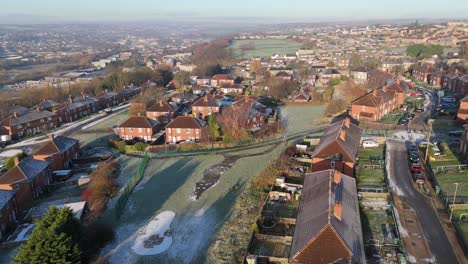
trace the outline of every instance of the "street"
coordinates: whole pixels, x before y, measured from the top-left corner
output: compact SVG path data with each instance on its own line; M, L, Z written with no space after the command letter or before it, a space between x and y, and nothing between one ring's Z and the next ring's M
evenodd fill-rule
M430 199L415 189L408 167L407 152L405 142L394 140L387 140L387 171L392 190L396 200L400 200L403 206L396 206L400 216L405 219L406 208L414 212L414 220L399 221L403 226L403 228L411 228L406 225L409 223L413 224L413 221L417 221L421 234L412 233L410 229L407 235L409 242L404 244L408 248L408 255L415 257L417 262L427 261L426 258L430 260L432 255L435 259L433 262L438 263L459 263L450 243L438 218ZM416 240L421 239L427 242L430 251L430 255L425 256L416 250L411 252L412 243L416 243L411 239L412 234ZM419 253L421 258L416 257Z

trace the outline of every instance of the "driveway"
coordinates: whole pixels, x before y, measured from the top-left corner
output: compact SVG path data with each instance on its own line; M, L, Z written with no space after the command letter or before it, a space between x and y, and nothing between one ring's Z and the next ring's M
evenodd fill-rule
M431 262L442 263L459 263L458 259L455 254L450 243L438 218L430 199L415 189L408 167L406 142L394 140L387 140L387 171L389 179L394 194L402 203L406 207L414 213L414 220L418 222L421 234L414 234L416 239L422 236L422 239L427 242L429 249L432 254L427 257L431 260L431 255L435 257ZM400 218L405 218L405 210L399 210ZM416 259L416 262L429 261L426 259ZM408 253L411 254L410 249L408 249Z

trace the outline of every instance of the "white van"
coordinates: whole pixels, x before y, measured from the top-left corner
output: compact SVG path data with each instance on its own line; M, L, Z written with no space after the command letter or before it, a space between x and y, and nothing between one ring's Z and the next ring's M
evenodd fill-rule
M376 148L380 145L376 142L371 140L366 140L362 141L362 147L365 148Z

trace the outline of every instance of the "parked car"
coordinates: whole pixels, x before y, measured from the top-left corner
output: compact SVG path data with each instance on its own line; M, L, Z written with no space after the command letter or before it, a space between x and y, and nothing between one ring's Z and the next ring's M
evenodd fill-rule
M419 161L419 157L418 153L413 151L414 152L410 152L408 156L410 161L410 162L414 163L418 163Z
M444 102L449 102L451 103L456 102L456 98L455 98L452 96L445 96L447 97L443 97L441 100Z
M362 143L362 147L365 148L376 148L380 145L376 142L371 140L364 140Z
M417 153L417 146L416 145L412 143L408 148L408 152L411 152L416 151Z
M453 136L458 137L462 135L464 131L462 130L455 130L453 131L449 131L448 134L449 136Z
M457 106L453 104L447 103L443 103L439 105L439 108L446 109L452 109L457 108Z
M419 185L420 184L424 184L425 180L423 174L419 172L420 173L412 173L412 176L415 183Z
M415 111L419 113L424 111L424 108L420 107L417 107L416 109L415 107Z
M422 171L421 165L418 163L412 163L410 169L411 173L421 173Z
M416 115L412 113L408 113L405 118L409 120L412 120L415 116Z
M405 118L402 118L399 122L400 125L407 125L409 122L409 120Z

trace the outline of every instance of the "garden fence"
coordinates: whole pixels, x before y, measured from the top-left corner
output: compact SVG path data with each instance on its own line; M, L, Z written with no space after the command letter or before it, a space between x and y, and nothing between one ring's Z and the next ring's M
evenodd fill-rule
M118 199L116 205L116 219L120 218L121 215L131 193L136 186L141 180L143 178L145 169L149 158L148 154L144 154L142 161L136 173L132 177L127 184L124 189L123 192Z

